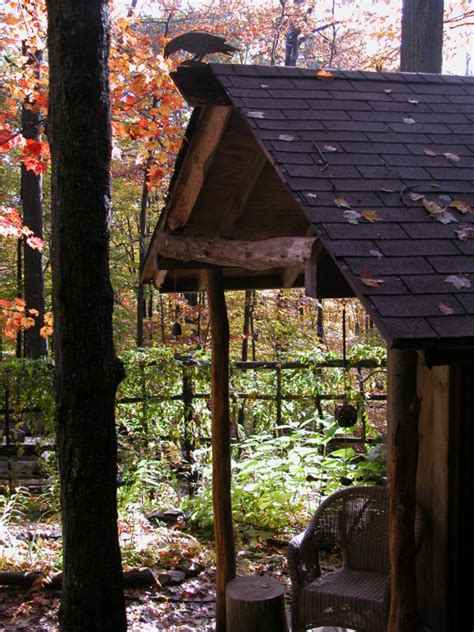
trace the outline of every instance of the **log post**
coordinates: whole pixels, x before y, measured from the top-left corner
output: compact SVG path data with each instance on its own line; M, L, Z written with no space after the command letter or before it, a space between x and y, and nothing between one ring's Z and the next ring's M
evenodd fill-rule
M266 576L253 575L251 576L239 577L231 581L227 586L226 592L227 620L227 632L287 632L288 628L284 603L284 590L282 586L276 579Z
M214 528L216 547L216 632L224 632L226 627L225 594L226 584L235 577L235 553L233 533L231 495L231 463L229 385L229 325L225 300L222 269L207 271L207 283L209 310L212 334L211 348L212 352L211 371L212 446L213 476L212 486L213 494Z
M417 351L390 349L388 356L388 401L387 412L388 416L389 454L389 537L391 588L391 599L388 632L417 632L417 608L415 522L416 500L416 475L418 451L418 421L420 409L420 401L417 396Z

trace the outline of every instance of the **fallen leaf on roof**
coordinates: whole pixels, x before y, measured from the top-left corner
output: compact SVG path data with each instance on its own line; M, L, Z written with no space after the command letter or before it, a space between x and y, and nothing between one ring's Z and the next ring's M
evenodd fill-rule
M446 207L441 205L440 203L435 200L429 200L425 198L423 198L423 205L428 212L432 215L439 215L445 212L446 211Z
M413 104L415 105L419 103L419 101L415 99L410 99L409 98L408 103Z
M467 202L458 199L454 199L449 205L451 208L455 208L456 209L463 214L472 213L474 210Z
M459 290L465 288L471 288L471 281L464 275L451 275L445 278L445 282L449 283L455 286Z
M333 73L322 68L320 68L316 73L315 75L318 79L323 80L333 79L334 77Z
M351 204L346 200L345 199L340 197L336 197L335 199L334 197L334 203L335 203L337 207L342 208L350 209L351 208Z
M294 140L294 137L290 135L286 134L280 134L278 137L279 140L285 141L289 142Z
M443 224L455 223L459 222L458 221L454 215L450 212L449 211L445 211L445 212L433 216L433 219Z
M261 84L261 88L264 88L265 89L269 87L269 85L267 84Z
M416 123L416 122L413 118L409 117L404 117L403 120L404 123L408 125L412 125Z
M362 211L362 216L368 221L372 223L373 223L382 219L379 214L375 211L371 209L366 209Z
M431 156L437 156L437 153L432 150L428 148L424 148L423 151L426 155Z
M318 197L317 194L311 192L307 192L306 195L307 197L312 198L316 198Z
M365 267L361 269L360 276L361 282L368 287L378 288L383 282L383 280L375 278L372 269L368 268L369 267Z
M439 311L444 315L452 315L454 312L453 308L452 308L446 304L440 302L438 306L439 307Z
M424 194L419 193L415 192L410 192L409 194L408 192L408 197L415 202L424 199Z
M380 251L381 250L375 249L371 249L369 252L370 255L374 257L380 258L384 256L383 255Z
M337 152L337 148L331 145L324 145L324 150L325 150L329 152Z
M449 152L443 153L443 155L447 160L454 162L456 162L460 161L460 157L456 154Z
M358 224L358 220L360 219L361 215L359 212L352 210L347 210L343 212L343 217L350 223L355 225Z
M388 193L392 193L395 192L391 189L386 188L382 188L381 191L381 192Z
M264 112L258 111L248 111L247 114L248 117L251 118L263 119L264 117Z
M463 241L467 241L469 238L474 232L474 227L464 224L454 231L459 240Z
M392 93L392 89L386 89L383 91L387 94L388 94Z

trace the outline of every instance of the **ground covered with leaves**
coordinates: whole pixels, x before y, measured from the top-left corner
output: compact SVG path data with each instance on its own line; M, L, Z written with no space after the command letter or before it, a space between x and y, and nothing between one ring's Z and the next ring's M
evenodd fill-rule
M125 589L129 630L134 632L169 631L206 631L214 629L215 588L215 567L212 541L198 539L183 530L180 524L170 527L152 525L144 516L135 516L129 521L120 523L120 535L125 569L148 567L156 579L155 585L130 587ZM58 614L60 591L46 587L46 583L60 567L61 555L61 542L58 525L24 523L5 526L0 529L0 562L3 571L41 571L44 575L30 588L2 587L0 598L0 629L10 632L18 630L33 630L37 632L50 632L58 630ZM239 575L256 574L268 574L281 581L288 593L289 585L286 564L286 547L289 537L273 537L271 533L244 527L237 532L237 562ZM183 569L190 574L182 583L173 586L173 571Z

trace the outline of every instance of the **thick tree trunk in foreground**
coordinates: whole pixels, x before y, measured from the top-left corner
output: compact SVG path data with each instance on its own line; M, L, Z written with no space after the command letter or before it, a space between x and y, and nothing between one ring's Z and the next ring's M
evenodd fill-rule
M108 77L109 13L107 0L48 0L48 40L50 75L49 127L52 158L52 229L53 297L55 322L57 434L64 546L62 599L60 613L60 628L63 632L126 631L120 552L118 541L116 496L116 442L114 408L116 388L123 375L123 367L115 357L112 335L112 316L113 298L108 269L108 249L110 198L110 161L111 139Z
M216 631L221 632L226 629L225 591L227 583L235 577L235 551L233 535L231 495L231 461L229 393L229 325L225 301L222 270L207 271L207 282L209 310L212 332L211 395L212 417L213 502L214 514L214 529L216 548Z
M404 0L403 4L400 61L400 71L418 72L441 73L442 67L443 23L444 0Z
M40 334L40 329L43 325L45 311L43 265L43 257L41 251L31 248L25 241L24 246L24 295L27 309L35 309L39 312L35 320L35 326L25 331L25 356L34 359L47 355L47 341ZM21 193L23 216L23 222L34 232L36 237L42 237L43 231L42 190L42 176L27 169L23 163L21 169ZM27 139L40 140L41 116L39 112L29 109L26 102L22 109L22 134ZM41 61L41 53L29 55L27 63L39 65Z
M387 404L389 443L389 537L391 588L391 599L388 632L417 632L417 598L415 524L416 502L416 477L418 454L418 421L420 409L417 394L417 352L413 350L390 349L388 357L388 400Z

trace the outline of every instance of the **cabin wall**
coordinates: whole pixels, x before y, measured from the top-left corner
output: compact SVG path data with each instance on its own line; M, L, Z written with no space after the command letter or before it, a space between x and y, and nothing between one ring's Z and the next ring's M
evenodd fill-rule
M419 451L417 477L417 501L424 514L425 522L423 543L417 559L418 599L420 616L433 632L447 632L473 629L473 546L472 496L473 478L474 366L455 364L427 368L421 355L418 367L418 394L421 399L421 409L419 423Z

